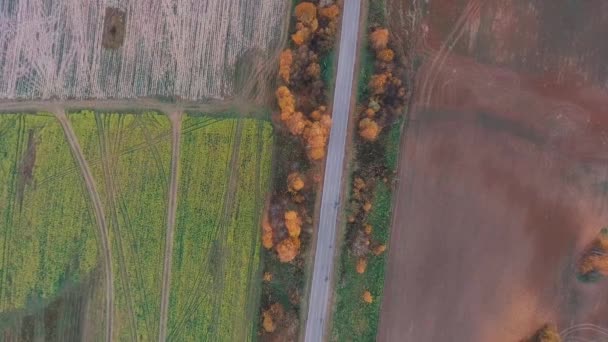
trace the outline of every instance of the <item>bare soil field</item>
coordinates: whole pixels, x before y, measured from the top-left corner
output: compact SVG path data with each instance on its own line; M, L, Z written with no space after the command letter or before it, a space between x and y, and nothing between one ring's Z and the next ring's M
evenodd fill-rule
M378 339L384 341L513 341L527 337L547 321L558 324L563 340L607 338L608 312L606 283L581 283L576 278L575 266L580 254L608 220L608 114L608 93L605 88L608 47L602 39L608 32L606 21L608 3L597 1L580 2L568 1L458 1L438 0L419 10L420 17L391 14L392 26L406 30L415 22L422 35L414 50L423 59L418 71L409 125L404 137L386 283ZM393 1L393 8L410 11L402 7Z
M184 1L158 0L132 0L122 1L100 0L0 0L0 99L37 99L130 98L148 96L176 97L193 101L230 98L237 95L249 86L250 80L236 80L242 64L249 66L251 75L262 79L263 64L275 64L273 57L285 34L289 3L277 0L247 1L236 0Z

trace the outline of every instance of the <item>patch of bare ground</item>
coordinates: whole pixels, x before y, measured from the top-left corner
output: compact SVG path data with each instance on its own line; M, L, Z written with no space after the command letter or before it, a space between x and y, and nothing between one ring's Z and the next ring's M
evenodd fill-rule
M605 337L604 327L608 325L608 290L605 285L580 282L576 276L576 266L582 252L608 222L608 148L608 115L608 94L606 90L608 49L601 38L607 34L607 3L598 1L580 2L564 1L458 1L438 0L428 4L418 22L423 38L415 47L422 63L418 72L409 125L404 137L389 254L389 261L378 341L516 341L530 336L547 321L556 323L564 340ZM390 20L402 20L394 14Z
M54 342L91 340L92 338L99 337L103 330L102 326L103 304L100 309L98 294L103 292L103 283L98 276L104 272L95 269L87 278L77 284L70 284L53 299L46 302L30 302L27 309L0 313L0 335L3 341L9 342L44 341Z

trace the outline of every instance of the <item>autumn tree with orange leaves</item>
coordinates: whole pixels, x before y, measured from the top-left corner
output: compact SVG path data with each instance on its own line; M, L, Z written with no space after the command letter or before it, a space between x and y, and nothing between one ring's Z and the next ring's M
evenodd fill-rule
M368 141L372 141L376 140L380 132L380 128L378 124L373 120L369 118L363 118L359 123L359 133L362 138Z
M286 171L278 171L282 180L274 182L275 188L269 200L262 223L262 245L279 264L288 263L292 266L278 266L273 263L265 264L263 300L265 310L261 310L260 333L269 340L293 340L297 336L298 326L297 312L302 291L297 285L289 285L284 289L269 287L274 275L280 280L285 271L291 272L291 267L302 270L305 260L298 255L307 247L303 242L309 242L310 229L305 229L314 222L308 213L313 210L316 186L321 180L320 166L325 156L331 123L331 119L327 107L327 93L322 77L322 61L327 52L333 48L341 8L337 4L302 1L296 5L294 11L295 25L290 37L290 46L282 51L278 57L277 87L275 93L276 102L279 110L272 118L277 125L277 141L288 146L288 153L281 154L277 162L278 168ZM290 302L282 302L285 310L278 310L273 301L287 296Z
M371 47L376 51L380 51L381 50L386 49L389 41L389 31L385 28L378 28L371 33L369 39Z
M521 342L561 342L562 340L559 332L556 325L552 323L547 323L537 331L536 331L534 335L529 338L521 340Z
M279 74L282 80L287 84L289 84L290 80L291 67L293 63L293 54L291 49L287 49L280 53L279 62Z
M579 263L578 272L583 278L587 278L591 277L590 279L597 278L593 276L608 276L608 228L603 228L593 241L588 249L583 255Z
M303 189L305 185L305 183L301 174L297 172L292 172L292 173L288 175L288 190L293 193L297 192Z

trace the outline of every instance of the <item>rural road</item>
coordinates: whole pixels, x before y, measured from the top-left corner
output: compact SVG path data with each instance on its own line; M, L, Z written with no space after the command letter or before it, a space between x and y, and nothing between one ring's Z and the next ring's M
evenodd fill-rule
M321 203L321 207L314 261L313 275L306 323L305 342L314 342L323 341L326 334L328 313L331 307L330 302L330 297L332 290L332 278L334 271L334 262L337 225L337 220L340 209L340 200L347 132L351 104L359 28L361 0L345 0L342 21L337 72L334 95L332 118L333 124L331 128Z
M172 122L172 151L170 184L168 198L168 204L167 223L165 241L165 249L161 296L159 332L159 342L166 341L167 331L168 311L173 248L173 238L176 219L178 180L178 168L180 153L181 124L182 124L181 112L173 112L169 115Z
M30 112L47 112L53 108L62 108L66 113L72 110L87 109L93 109L99 111L116 111L121 112L128 111L155 110L167 113L182 112L186 111L193 112L211 113L226 110L230 110L235 108L230 101L218 102L205 104L185 101L169 102L164 102L154 98L139 98L137 99L112 99L90 100L40 100L36 101L4 100L0 100L0 114L5 113Z
M54 114L60 123L70 147L71 151L74 156L83 176L87 190L91 199L100 235L102 247L106 285L106 306L105 310L106 316L106 341L112 341L113 313L113 301L114 291L113 286L114 282L113 278L112 263L108 233L108 229L99 193L96 188L95 182L87 162L69 121L67 118L63 109L53 109Z

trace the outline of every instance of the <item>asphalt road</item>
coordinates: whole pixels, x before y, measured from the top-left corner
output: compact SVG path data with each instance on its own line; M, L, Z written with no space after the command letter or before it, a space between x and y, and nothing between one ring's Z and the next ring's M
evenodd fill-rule
M338 66L335 86L332 119L333 124L331 129L325 173L320 216L317 236L312 283L306 325L305 342L314 342L323 341L327 331L327 318L331 309L330 300L332 289L332 278L334 270L334 249L336 240L337 220L340 209L340 200L348 122L353 87L354 71L357 52L361 0L345 0L343 14L339 49Z

